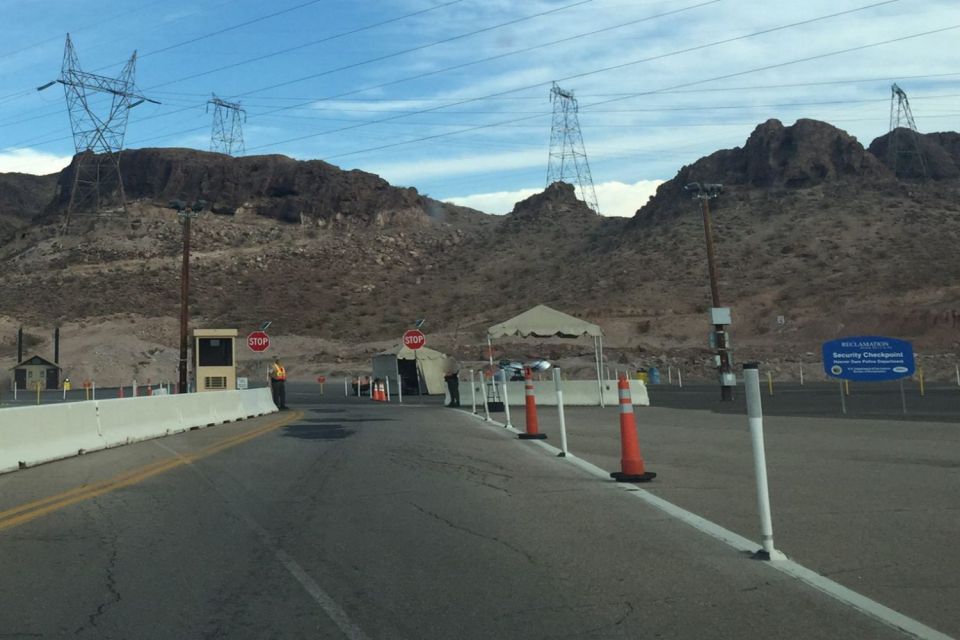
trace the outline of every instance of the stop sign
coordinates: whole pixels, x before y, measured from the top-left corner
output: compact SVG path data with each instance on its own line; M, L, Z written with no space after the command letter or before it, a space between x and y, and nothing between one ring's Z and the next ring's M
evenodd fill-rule
M403 341L404 345L413 350L421 349L425 344L425 335L420 331L416 329L412 329L405 332L403 336Z
M247 336L247 344L250 349L255 352L263 352L270 346L270 337L263 331L254 331Z

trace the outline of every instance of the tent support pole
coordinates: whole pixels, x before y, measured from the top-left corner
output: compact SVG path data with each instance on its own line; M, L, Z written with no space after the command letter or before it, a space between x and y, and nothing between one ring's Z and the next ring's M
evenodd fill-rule
M598 341L598 336L594 336L595 350L595 358L598 387L598 398L599 406L604 407L603 394L603 389L600 354L600 347Z

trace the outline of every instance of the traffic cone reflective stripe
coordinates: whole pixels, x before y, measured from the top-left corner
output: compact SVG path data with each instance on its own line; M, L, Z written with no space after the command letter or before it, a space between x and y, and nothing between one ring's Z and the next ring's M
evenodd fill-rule
M547 435L539 433L538 424L538 420L533 382L532 377L532 372L530 368L525 368L524 376L525 382L525 405L526 413L525 417L526 427L526 432L519 435L519 439L545 439Z
M640 450L633 406L629 388L629 383L625 375L622 375L618 382L618 392L620 407L621 461L621 471L609 474L618 482L647 482L656 477L656 473L646 471Z

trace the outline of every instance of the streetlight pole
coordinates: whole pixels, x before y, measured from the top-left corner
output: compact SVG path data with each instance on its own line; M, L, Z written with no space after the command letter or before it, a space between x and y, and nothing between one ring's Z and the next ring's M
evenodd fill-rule
M718 282L718 277L714 247L712 223L709 205L709 201L722 193L722 185L694 182L685 186L685 190L692 193L694 198L700 202L703 219L712 304L711 313L711 322L714 328L713 339L717 353L721 386L721 401L732 401L735 382L735 375L732 370L728 337L726 327L730 322L730 310L721 306Z
M189 301L189 270L190 254L191 220L202 211L206 203L202 200L197 202L189 209L182 201L176 200L170 202L170 207L176 210L183 226L183 238L180 305L180 339L178 393L182 394L188 392L188 339Z

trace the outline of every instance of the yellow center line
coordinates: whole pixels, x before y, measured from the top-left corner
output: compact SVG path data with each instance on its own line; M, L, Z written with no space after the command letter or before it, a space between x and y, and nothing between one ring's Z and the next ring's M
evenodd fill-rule
M215 454L232 447L241 444L299 420L305 415L301 410L269 422L263 426L244 433L232 436L191 454L178 454L174 457L158 461L94 484L77 487L58 494L20 505L0 512L0 531L20 525L77 503L97 497L115 490L133 485L170 470Z

